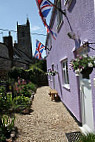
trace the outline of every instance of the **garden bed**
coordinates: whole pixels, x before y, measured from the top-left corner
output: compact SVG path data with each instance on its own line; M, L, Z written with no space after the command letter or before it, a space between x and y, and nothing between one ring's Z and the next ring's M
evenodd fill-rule
M34 96L36 88L34 84L30 82L27 83L25 80L18 78L18 80L11 85L12 86L8 88L8 85L6 90L6 85L5 83L1 84L0 89L0 127L1 125L0 130L0 142L10 142L14 139L16 138L17 130L17 129L14 125L14 121L16 120L12 117L10 116L15 116L14 114L16 113L29 114L31 110L30 108L31 108L32 103ZM7 92L8 91L10 92Z

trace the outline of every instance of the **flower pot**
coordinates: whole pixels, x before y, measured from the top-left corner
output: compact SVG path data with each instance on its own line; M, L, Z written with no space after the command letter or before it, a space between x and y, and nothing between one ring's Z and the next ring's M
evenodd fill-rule
M52 72L52 76L55 76L57 74L53 73Z
M75 76L79 76L79 74L75 73Z
M84 78L89 79L89 75L92 73L93 69L93 67L89 67L84 69L81 71L81 73L83 77Z

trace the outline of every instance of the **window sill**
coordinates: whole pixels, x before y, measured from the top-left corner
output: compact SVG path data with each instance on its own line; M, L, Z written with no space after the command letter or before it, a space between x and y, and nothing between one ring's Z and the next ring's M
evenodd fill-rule
M62 87L68 89L66 90L70 90L70 85L69 84L66 84L62 85Z
M52 82L52 80L48 79L48 81Z

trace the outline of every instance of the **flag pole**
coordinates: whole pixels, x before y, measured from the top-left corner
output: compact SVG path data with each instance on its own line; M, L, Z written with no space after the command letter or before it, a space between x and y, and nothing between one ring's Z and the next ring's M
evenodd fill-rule
M61 8L58 7L49 0L46 0L57 9L63 14L64 14L65 17L66 15L66 11L61 9Z

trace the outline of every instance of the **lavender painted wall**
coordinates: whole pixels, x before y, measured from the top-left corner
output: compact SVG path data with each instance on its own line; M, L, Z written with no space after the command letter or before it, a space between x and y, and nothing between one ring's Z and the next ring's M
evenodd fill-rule
M54 64L56 72L57 70L59 74L58 73L55 77L55 88L58 92L62 101L68 108L73 114L77 119L77 120L81 122L80 103L80 96L79 92L78 79L75 75L72 70L69 70L69 74L70 90L66 89L67 88L62 87L62 70L61 63L62 59L68 58L68 63L74 58L74 54L73 50L75 47L78 48L76 42L68 37L67 34L67 33L71 31L67 20L65 16L63 14L63 23L61 27L59 32L57 32L57 38L56 40L52 39L52 48L47 58L47 69L51 68L52 64ZM68 10L64 5L64 0L62 0L62 9L66 8L66 13L69 20L71 26L77 38L80 38L81 42L81 44L84 40L88 40L90 42L95 42L95 24L94 5L94 0L72 0L71 6L70 6ZM94 118L94 123L95 121L95 87L93 84L93 78L95 78L95 69L94 69L91 75L92 93L93 100ZM56 15L55 17L53 27L53 31L56 31L56 24L57 26L56 20ZM90 49L89 55L95 55L95 51L91 50ZM49 84L53 89L53 81L50 81L49 79ZM95 45L92 46L95 48Z

